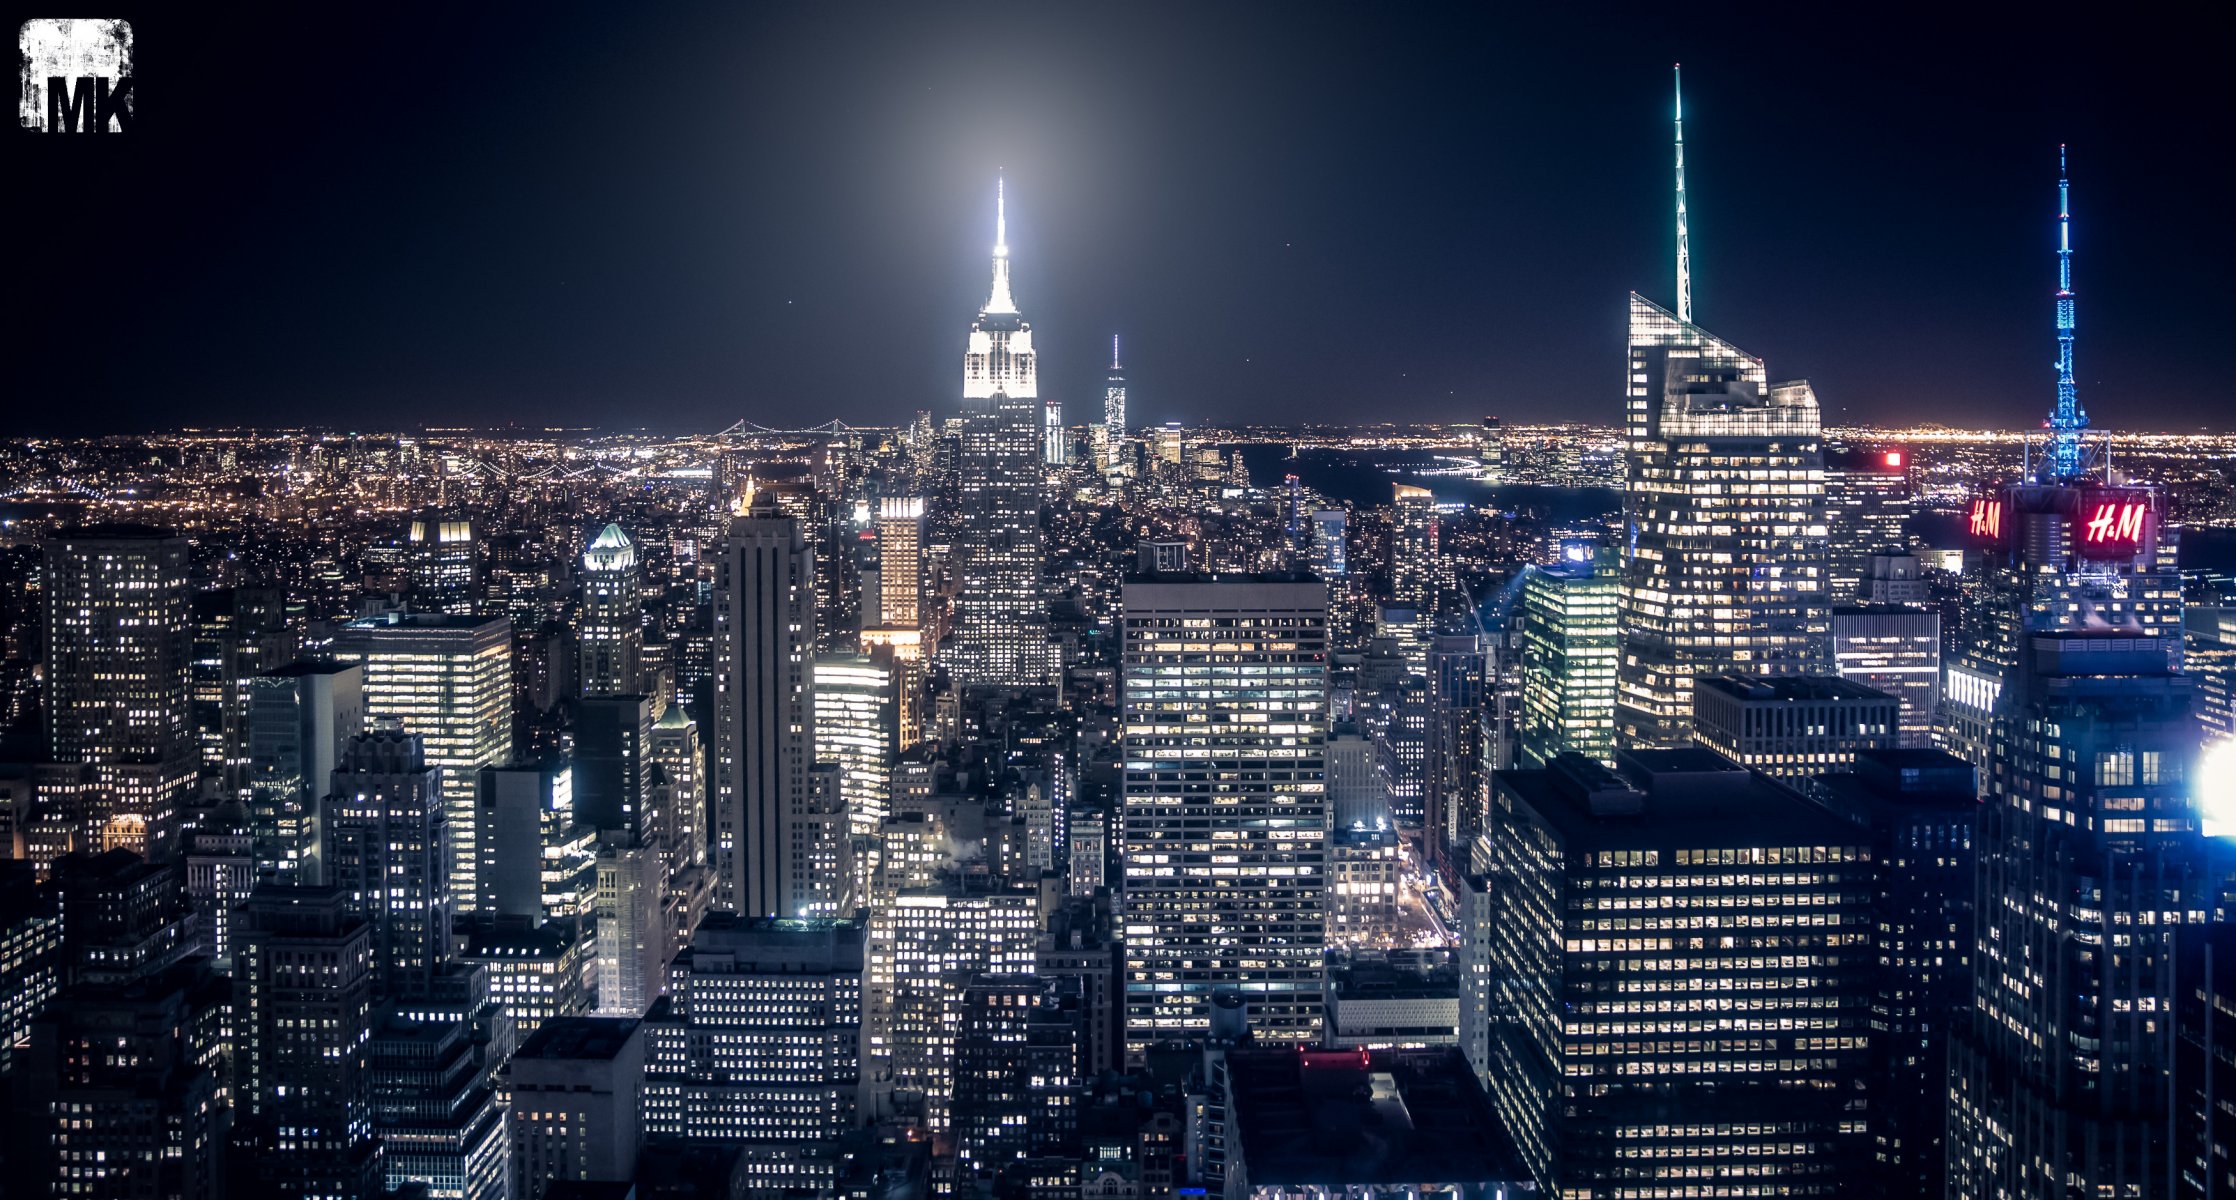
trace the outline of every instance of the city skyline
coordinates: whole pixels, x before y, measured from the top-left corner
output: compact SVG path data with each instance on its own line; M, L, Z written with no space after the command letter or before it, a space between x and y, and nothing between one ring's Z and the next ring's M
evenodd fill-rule
M1014 71L975 71L972 57L912 52L962 35L939 22L786 12L673 14L632 23L577 11L550 14L513 55L511 25L467 18L417 93L381 76L394 33L332 16L340 47L314 78L279 75L298 97L267 140L185 123L177 110L238 104L237 80L178 76L179 64L229 37L243 55L274 35L241 18L201 30L152 16L139 29L146 75L177 100L168 117L150 102L127 147L18 146L41 177L95 185L28 254L51 299L31 308L23 377L49 403L18 416L20 433L131 432L186 424L562 424L683 432L810 413L859 425L899 424L920 407L950 413L937 327L983 295L984 211L997 173L1008 178L1021 293L1037 315L1049 387L1073 427L1099 415L1106 339L1124 337L1134 425L1340 418L1359 409L1415 421L1616 419L1606 339L1625 289L1670 303L1672 231L1652 182L1667 172L1667 64L1687 61L1693 275L1703 322L1776 356L1821 391L1827 425L1918 420L1958 407L1994 426L2035 427L2053 384L2042 318L2057 283L2039 249L2053 218L2040 187L2060 143L2072 146L2084 313L2080 387L2125 429L2194 429L2226 401L2210 348L2210 300L2227 274L2176 240L2204 224L2225 163L2180 153L2227 123L2180 70L2142 60L2119 34L2061 44L2050 29L1948 30L1898 59L1802 23L1762 21L1743 54L1648 10L1627 17L1633 39L1577 58L1583 33L1537 17L1431 14L1399 31L1345 9L1310 8L1255 22L1235 8L1196 14L1204 37L1167 44L1149 10L1018 17ZM238 181L152 214L121 201L188 167ZM835 364L784 350L837 321L881 349ZM632 118L585 112L616 65L649 82ZM1877 367L1888 344L1918 363L1909 386L1890 392ZM447 80L466 62L489 72L488 98ZM204 299L188 311L161 299L176 282ZM1880 331L1873 347L1840 332L1859 319ZM2036 44L2070 68L2032 72Z

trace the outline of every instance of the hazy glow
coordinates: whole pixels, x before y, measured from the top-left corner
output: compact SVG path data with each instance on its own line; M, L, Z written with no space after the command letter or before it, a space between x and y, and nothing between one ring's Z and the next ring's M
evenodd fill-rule
M2236 836L2236 739L2224 739L2207 746L2201 759L2196 797L2206 836Z

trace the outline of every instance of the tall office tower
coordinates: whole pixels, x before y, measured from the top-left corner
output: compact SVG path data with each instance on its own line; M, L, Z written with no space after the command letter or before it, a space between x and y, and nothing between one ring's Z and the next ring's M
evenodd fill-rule
M1504 484L1507 480L1507 454L1506 433L1500 417L1486 415L1482 420L1478 436L1478 457L1483 469L1483 482L1493 485Z
M54 861L53 880L63 916L63 942L67 954L66 979L71 983L122 984L154 975L202 951L190 907L185 902L182 873L177 864L153 864L119 848L96 855L70 854Z
M1439 595L1440 569L1438 529L1434 495L1429 489L1405 484L1393 485L1395 496L1391 537L1391 597L1396 604L1426 614L1433 610Z
M372 1130L367 1057L375 976L370 925L352 911L341 888L264 885L254 893L247 908L236 959L235 1138L243 1153L236 1160L249 1179L234 1178L234 1186L245 1194L314 1198L380 1195L383 1176L382 1149Z
M408 602L414 613L469 615L475 611L480 570L478 532L472 519L462 511L447 511L432 505L414 516L407 532Z
M1208 1027L1212 991L1236 988L1248 999L1250 1026L1268 1042L1316 1042L1322 1028L1328 811L1326 794L1327 596L1325 584L1308 576L1137 578L1123 584L1123 906L1126 929L1126 1039L1128 1060L1137 1060L1151 1044L1198 1036Z
M180 1200L220 1200L240 1192L227 1187L224 1157L230 1115L223 1072L228 986L198 959L128 983L82 985L68 989L26 1028L26 1040L14 1050L10 1081L15 1110L0 1137L6 1148L10 1195L26 1197L162 1197Z
M1495 702L1490 638L1478 633L1433 636L1429 649L1427 740L1424 776L1425 851L1435 864L1442 865L1456 847L1464 858L1464 847L1481 830L1483 774L1487 763L1486 708Z
M813 824L808 779L813 743L814 556L796 520L757 506L754 515L735 518L718 551L714 596L716 647L712 817L716 875L715 907L750 917L802 917L821 911L827 891L812 865L830 849L810 844L804 833Z
M662 897L672 946L684 945L711 903L715 879L708 862L708 822L705 767L697 727L680 704L674 704L654 727L652 749L656 777L655 798L665 813L661 823L669 837L662 849L664 880Z
M375 993L392 1002L426 997L451 954L451 917L454 895L448 881L450 832L436 769L427 763L419 736L384 728L351 739L333 775L327 804L329 877L347 894L349 907L370 924Z
M875 528L880 561L877 626L921 630L925 623L925 500L918 496L890 496L881 498Z
M333 643L337 659L362 665L364 712L367 722L393 721L405 731L420 735L428 764L439 769L452 851L449 879L456 913L473 913L478 904L480 862L475 819L481 767L509 763L513 754L511 625L507 618L411 613L364 620L345 625Z
M224 788L238 787L245 772L245 679L296 660L301 638L287 620L285 589L236 587L195 593L192 604L193 618L191 684L194 719L203 768L216 772Z
M1030 891L987 891L951 877L928 887L903 889L885 909L872 908L868 938L872 955L865 995L865 1028L873 1040L867 1056L879 1083L911 1100L935 1135L947 1133L950 1124L957 1017L963 988L979 973L1031 973L1041 929L1039 895Z
M2167 1140L2175 1054L2175 940L2183 926L2203 923L2212 904L2193 788L2199 741L2190 680L2177 673L2178 640L2112 629L2027 634L2019 670L2006 684L1994 718L1992 768L1978 826L1979 886L1972 1020L1951 1037L1948 1195L1963 1198L2171 1194L2178 1157Z
M841 773L841 795L850 836L873 839L886 815L890 773L897 751L896 672L888 665L860 653L819 656L814 665L814 761L837 764Z
M254 855L254 839L245 809L236 801L227 801L207 811L186 837L183 856L186 898L195 915L203 949L219 971L230 971L235 917L258 881Z
M383 1149L385 1182L393 1194L413 1185L424 1186L427 1195L465 1200L510 1200L512 1185L505 1105L484 1078L474 1027L465 1021L389 1008L376 1016L368 1044L367 1065L373 1130Z
M951 653L952 668L959 686L1042 687L1054 682L1046 610L1041 594L1042 551L1041 414L1031 327L1020 314L1011 295L1005 217L998 201L992 293L970 331L965 367L960 478L961 525L956 548L961 578L957 601L960 619Z
M672 933L663 907L663 868L659 849L614 830L600 837L597 853L595 902L599 1012L610 1015L641 1016L659 996Z
M1318 509L1311 514L1314 541L1313 571L1335 587L1348 574L1347 509Z
M1860 750L1895 748L1900 732L1900 700L1892 695L1834 675L1764 677L1729 673L1698 677L1694 689L1694 740L1746 767L1780 779L1798 781L1824 773L1851 769Z
M634 1018L564 1017L548 1021L513 1055L506 1072L513 1098L510 1112L512 1169L519 1200L540 1200L551 1183L563 1180L625 1184L634 1178L645 1135L646 1036L643 1024Z
M191 645L186 540L174 533L142 526L103 526L65 530L45 543L41 596L46 640L45 715L51 761L91 767L91 779L81 844L129 849L155 859L174 850L181 804L194 782L198 764L189 706Z
M1386 780L1380 769L1375 744L1354 722L1335 722L1324 744L1325 762L1325 791L1333 829L1388 828L1394 820Z
M1833 665L1839 677L1895 696L1900 702L1898 745L1915 748L1928 747L1941 692L1941 654L1940 611L1934 608L1893 604L1866 604L1832 609Z
M1874 555L1904 553L1910 544L1908 525L1913 506L1907 470L1909 455L1903 448L1848 448L1824 451L1824 488L1828 545L1826 589L1831 604L1854 604L1861 597Z
M1496 968L1493 935L1497 920L1497 897L1491 875L1495 829L1480 837L1471 848L1468 868L1453 891L1458 944L1453 956L1458 978L1458 1008L1455 1032L1458 1045L1479 1083L1488 1093L1493 1062L1492 1014L1496 987L1493 974Z
M479 774L475 814L476 840L481 856L476 911L489 917L521 921L532 927L554 921L564 924L571 939L593 911L596 882L596 830L576 820L572 768L543 763L484 768Z
M609 523L589 544L582 557L577 683L584 697L636 694L647 690L643 676L644 624L640 577L635 544L617 524Z
M1931 748L1860 751L1853 772L1820 776L1812 786L1819 803L1869 830L1878 881L1874 894L1878 978L1872 1010L1872 1070L1869 1109L1880 1194L1910 1200L1941 1200L1945 1185L1944 1104L1948 1075L1948 1038L1955 1025L1969 1019L1976 860L1973 840L1978 786L1969 763Z
M1114 454L1128 431L1126 378L1120 360L1118 334L1112 334L1112 359L1106 376L1103 406L1103 423ZM1106 468L1113 464L1105 463Z
M809 1188L836 1183L829 1143L855 1129L860 1084L864 926L859 920L743 918L712 913L669 969L670 1000L645 1019L644 1125L647 1136L741 1144L751 1186Z
M2175 639L2178 669L2183 606L2173 540L2162 528L2162 498L2155 488L2112 485L2093 478L2080 441L2088 422L2075 394L2072 372L2074 296L2071 288L2067 193L2061 147L2059 283L2056 310L2060 370L2056 403L2049 418L2050 436L2032 479L2005 485L1971 501L1968 531L1982 550L1980 568L1964 582L1968 600L1950 631L1939 738L1943 746L1973 762L1991 780L1992 728L2006 681L2018 673L2028 637L2039 631L2113 627L2151 638Z
M301 662L247 680L247 773L243 793L248 807L257 873L261 882L322 883L321 803L344 745L364 729L363 667L351 664Z
M1689 740L1692 678L1731 669L1764 675L1814 672L1824 668L1828 627L1823 466L1818 402L1807 382L1769 384L1763 361L1693 324L1679 100L1676 179L1678 305L1674 313L1631 293L1625 434L1624 516L1627 532L1622 599L1623 654L1617 715L1618 741L1637 746L1681 747Z
M1614 715L1620 654L1619 611L1620 575L1615 556L1604 553L1596 560L1571 561L1526 569L1520 600L1520 704L1519 761L1524 768L1539 769L1562 753L1575 752L1609 765L1614 761Z
M662 816L651 804L653 761L649 750L658 716L653 698L642 694L612 694L584 698L577 707L572 786L576 822L601 831L617 831L651 844L664 840L665 832L658 826Z
M1045 980L1029 975L977 975L963 989L958 1007L952 1128L959 1174L989 1179L1027 1159L1077 1151L1078 1128L1088 1088L1082 1064L1083 1010L1076 981Z
M1869 1158L1860 1084L1869 1070L1868 1022L1874 991L1870 850L1863 830L1706 749L1619 752L1617 771L1575 753L1560 755L1545 769L1497 774L1496 904L1491 1086L1496 1106L1540 1190L1549 1195L1830 1196L1849 1194Z

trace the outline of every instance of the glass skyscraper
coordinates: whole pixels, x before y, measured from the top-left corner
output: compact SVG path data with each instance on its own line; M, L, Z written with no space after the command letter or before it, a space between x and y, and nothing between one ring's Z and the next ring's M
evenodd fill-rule
M1770 676L1823 670L1829 650L1829 606L1825 587L1827 530L1818 403L1807 382L1770 384L1762 361L1634 293L1630 297L1624 513L1627 532L1622 599L1623 644L1616 725L1620 741L1634 746L1683 746L1690 738L1692 680L1698 675L1733 671Z
M1519 736L1521 766L1540 768L1562 753L1572 751L1611 765L1614 758L1614 713L1620 648L1617 624L1619 579L1614 555L1606 554L1598 561L1569 562L1529 570L1523 582L1520 613L1521 718Z

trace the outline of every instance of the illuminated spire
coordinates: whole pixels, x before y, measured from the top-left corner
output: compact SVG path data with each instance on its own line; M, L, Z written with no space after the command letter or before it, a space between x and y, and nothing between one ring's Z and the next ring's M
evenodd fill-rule
M1010 283L1010 268L1006 238L1006 216L1005 181L997 179L997 218L993 265L993 282L990 298L983 311L989 314L1013 314L1018 311L1012 297Z
M1676 103L1675 112L1676 258L1676 315L1681 322L1691 323L1692 317L1688 222L1685 193L1685 162L1682 123L1681 64L1674 64L1673 69Z
M2047 479L2068 480L2078 478L2083 471L2081 434L2088 426L2087 415L2078 400L2073 371L2074 322L2074 295L2071 284L2071 266L2069 184L2066 172L2066 147L2060 144L2060 163L2058 237L2059 287L2056 295L2057 363L2057 400L2049 419L2050 444L2042 469Z
M1115 371L1121 369L1119 350L1119 335L1114 333L1112 339L1112 356L1111 369Z

